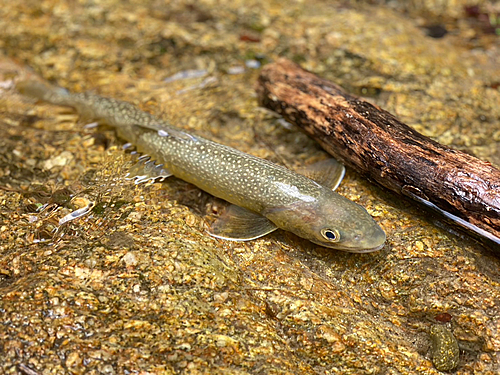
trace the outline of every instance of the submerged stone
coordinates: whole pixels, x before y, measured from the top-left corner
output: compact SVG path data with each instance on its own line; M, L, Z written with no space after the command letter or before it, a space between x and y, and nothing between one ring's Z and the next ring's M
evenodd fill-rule
M443 325L436 324L431 327L430 332L430 338L432 342L432 360L435 367L440 371L450 371L456 368L459 362L459 348L458 343L452 332Z

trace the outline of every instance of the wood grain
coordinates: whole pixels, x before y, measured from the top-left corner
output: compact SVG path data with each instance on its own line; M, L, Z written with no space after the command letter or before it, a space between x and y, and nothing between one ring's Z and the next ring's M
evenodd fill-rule
M465 153L440 144L414 130L383 109L346 92L336 84L321 78L286 59L281 59L263 68L256 87L260 104L280 114L288 121L299 126L333 156L358 172L388 189L411 198L438 211L453 222L472 233L500 245L500 171L489 163Z

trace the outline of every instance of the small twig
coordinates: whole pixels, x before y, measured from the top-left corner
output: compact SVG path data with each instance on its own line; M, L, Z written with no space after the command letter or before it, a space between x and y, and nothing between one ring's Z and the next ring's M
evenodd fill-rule
M32 369L26 365L24 364L19 364L18 367L19 371L24 374L27 375L40 375L40 373Z

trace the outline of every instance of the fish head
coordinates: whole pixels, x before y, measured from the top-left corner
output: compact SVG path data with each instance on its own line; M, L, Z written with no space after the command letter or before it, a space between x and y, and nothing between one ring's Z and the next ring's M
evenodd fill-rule
M291 232L316 244L329 248L356 253L365 253L379 250L384 246L386 239L386 234L363 207L332 191L326 189L314 202L300 200L284 206L267 209L264 215L281 228Z

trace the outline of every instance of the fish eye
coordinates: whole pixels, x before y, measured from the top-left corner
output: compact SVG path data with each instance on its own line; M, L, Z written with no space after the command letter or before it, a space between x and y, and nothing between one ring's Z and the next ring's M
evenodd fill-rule
M335 242L339 241L340 237L339 233L337 231L326 228L325 228L321 230L321 232L322 236L327 240L331 242Z

